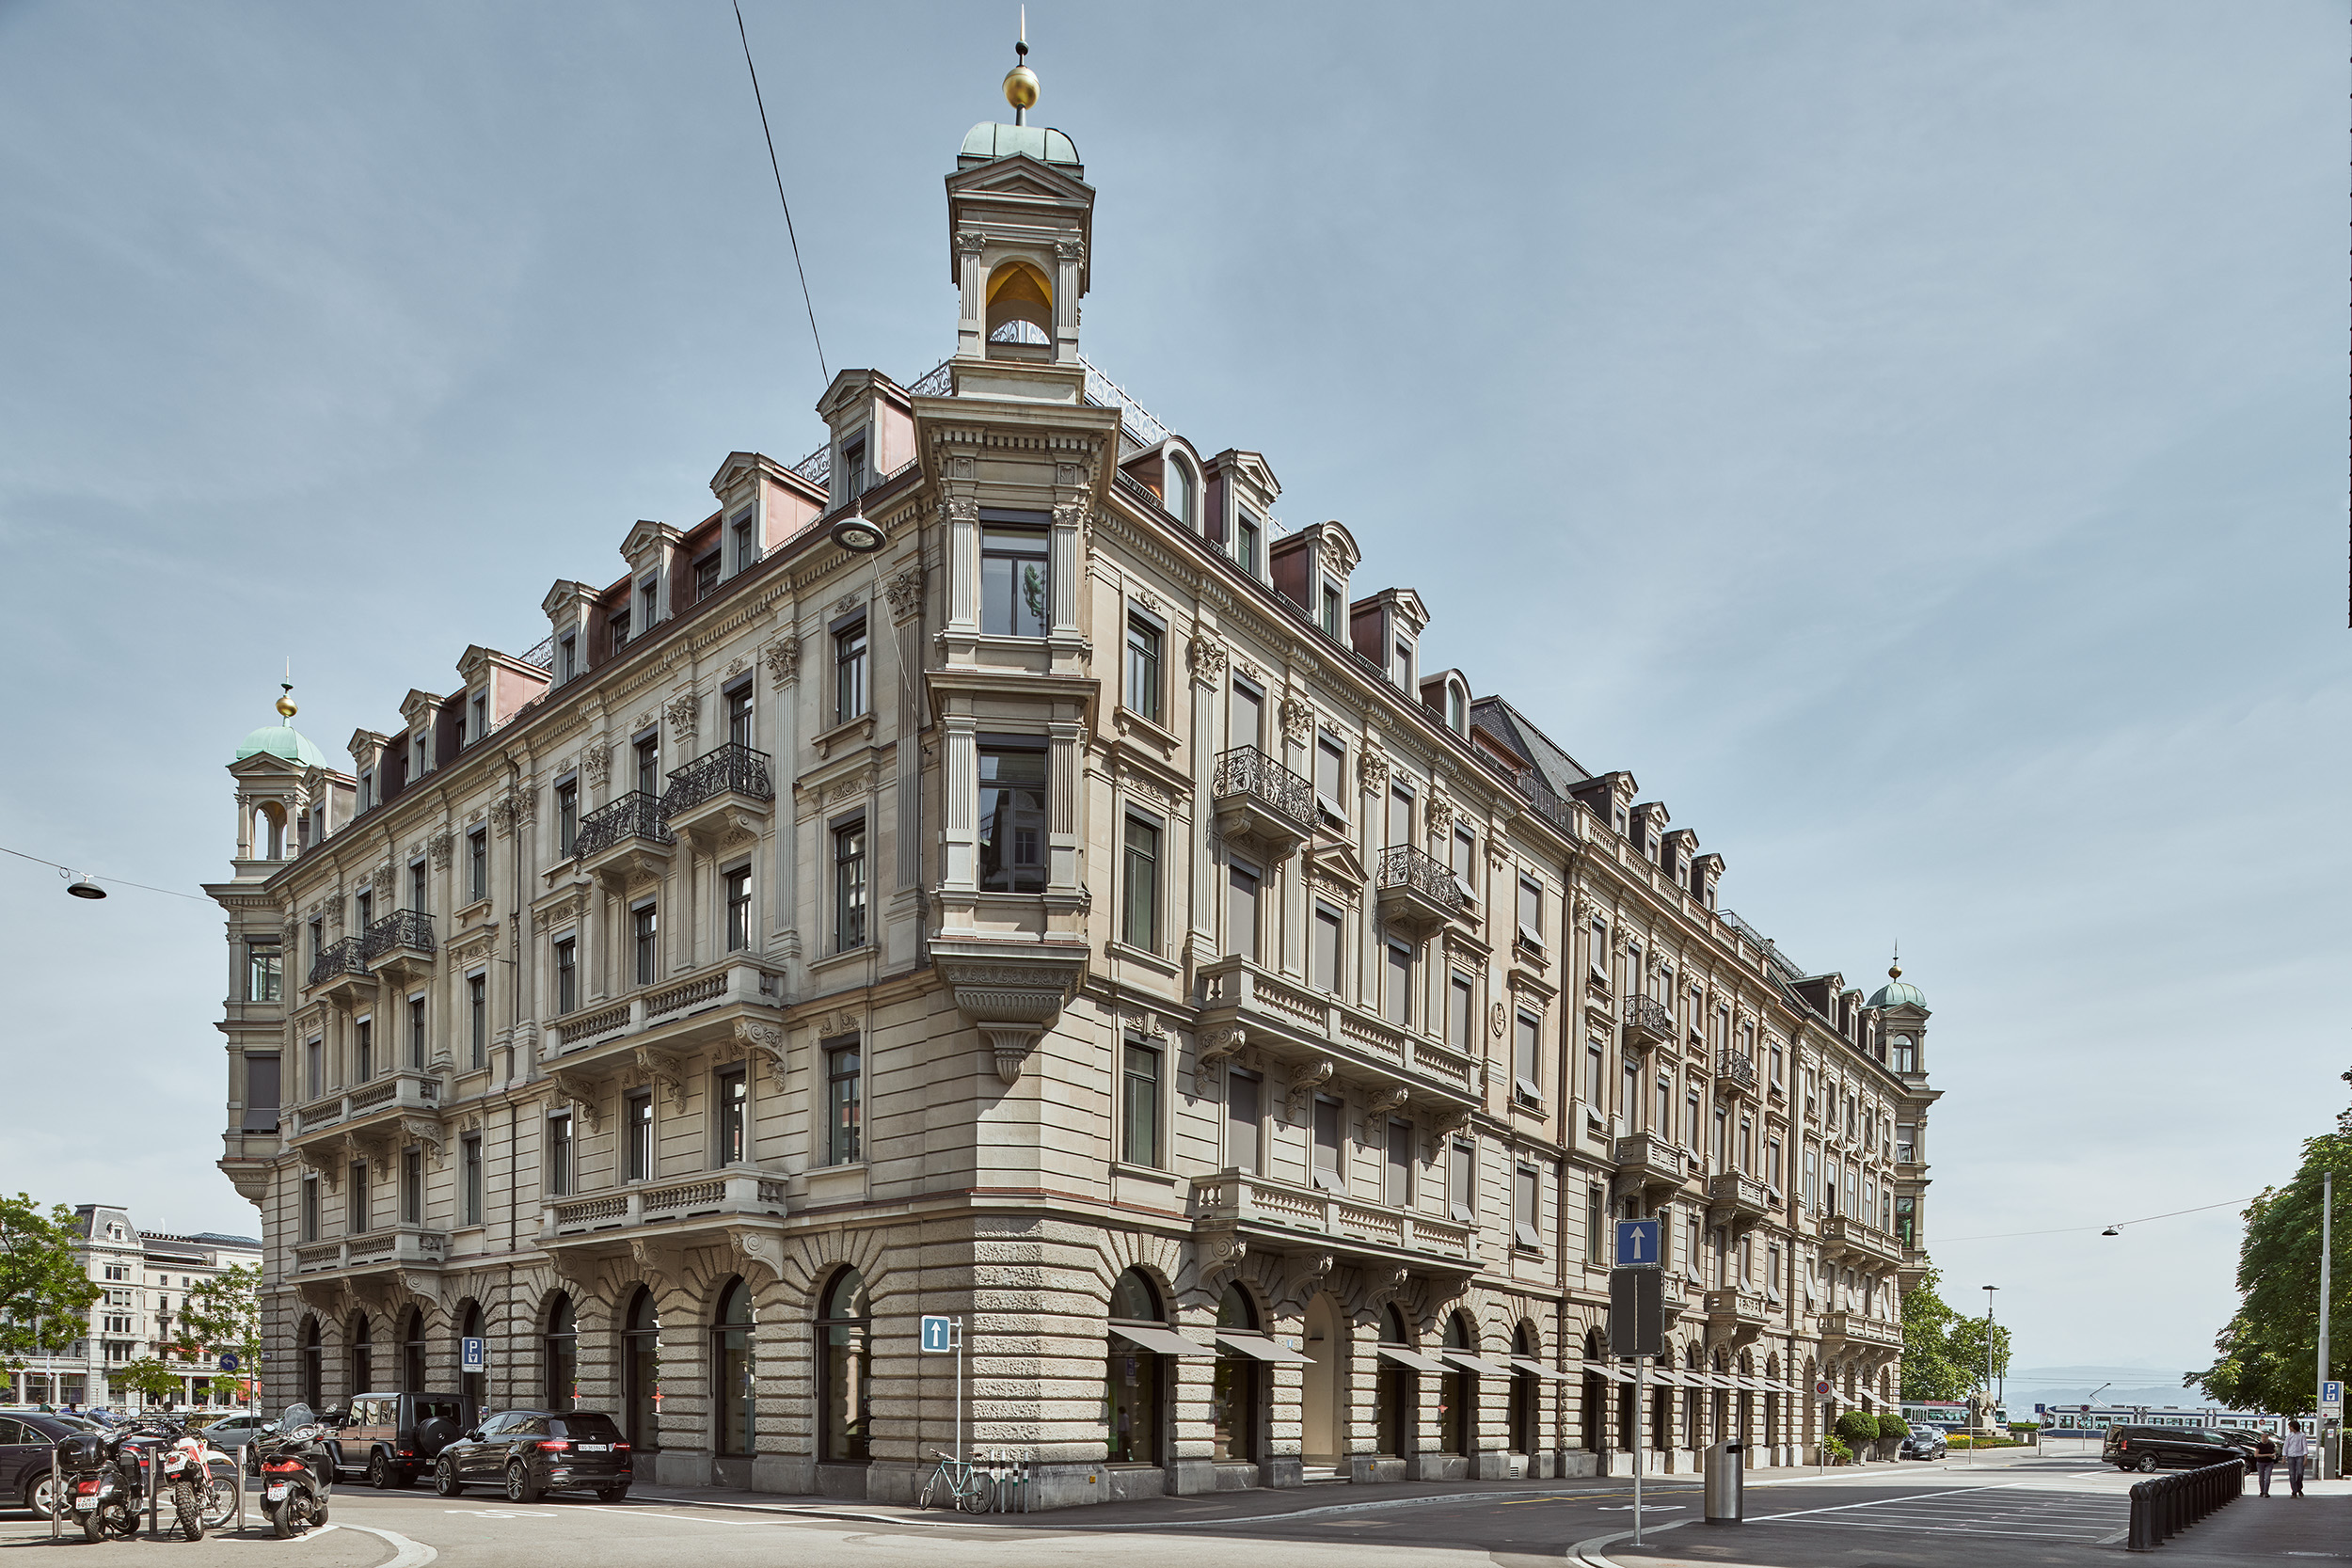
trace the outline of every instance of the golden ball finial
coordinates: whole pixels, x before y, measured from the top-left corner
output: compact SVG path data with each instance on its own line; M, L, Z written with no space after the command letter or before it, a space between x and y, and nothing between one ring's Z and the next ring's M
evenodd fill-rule
M1040 82L1037 74L1025 64L1020 64L1009 72L1003 83L1004 95L1009 104L1018 111L1025 111L1036 104L1040 91Z
M291 698L291 685L281 685L281 697L276 701L275 707L281 718L289 721L294 717L298 710L297 706Z

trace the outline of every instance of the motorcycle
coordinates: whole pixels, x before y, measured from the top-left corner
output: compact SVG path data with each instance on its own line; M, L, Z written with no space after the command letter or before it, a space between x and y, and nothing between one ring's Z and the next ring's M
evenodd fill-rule
M327 1429L305 1404L288 1406L273 1435L257 1439L263 1504L274 1535L281 1539L294 1537L327 1522L335 1463L325 1444Z
M146 1499L146 1452L164 1433L138 1426L128 1426L102 1433L78 1434L60 1440L56 1446L65 1504L81 1521L86 1541L127 1540L135 1536Z
M159 1433L167 1440L154 1451L159 1469L158 1487L168 1488L176 1521L185 1540L192 1542L202 1540L213 1507L213 1475L204 1440L181 1429L166 1428Z

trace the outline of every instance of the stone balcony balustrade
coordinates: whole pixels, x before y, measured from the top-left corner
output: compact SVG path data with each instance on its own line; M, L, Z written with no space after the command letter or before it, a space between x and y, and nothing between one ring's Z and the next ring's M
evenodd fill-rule
M1267 1058L1321 1082L1335 1078L1385 1092L1405 1091L1399 1099L1432 1108L1439 1117L1467 1114L1478 1101L1471 1059L1434 1039L1276 974L1244 958L1226 958L1200 969L1200 1062L1203 1073L1248 1048Z
M625 1063L639 1046L681 1051L736 1037L738 1023L760 1026L742 1031L743 1042L776 1054L782 1050L783 977L778 972L738 957L699 973L641 988L625 1000L598 1003L553 1020L542 1033L542 1062L558 1070L575 1072Z
M1857 1345L1884 1350L1900 1351L1902 1344L1901 1325L1882 1322L1851 1311L1838 1310L1824 1313L1821 1318L1821 1334L1825 1350L1846 1345Z
M1729 1227L1737 1236L1772 1214L1773 1206L1770 1189L1761 1180L1739 1172L1722 1172L1708 1181L1708 1226Z
M727 1236L759 1256L774 1245L787 1212L787 1180L781 1173L732 1166L680 1179L632 1184L596 1193L556 1198L541 1206L538 1244L569 1267L605 1257L674 1250Z
M1859 1267L1873 1270L1899 1269L1904 1261L1902 1246L1893 1235L1869 1226L1851 1215L1837 1215L1823 1221L1820 1230L1820 1244L1833 1258L1841 1258Z
M1620 1194L1645 1196L1679 1191L1689 1177L1690 1166L1688 1155L1681 1148L1656 1134L1643 1132L1615 1139L1613 1153Z
M404 1069L344 1091L320 1098L295 1109L287 1141L298 1148L315 1134L331 1132L341 1136L396 1120L405 1114L438 1115L442 1100L442 1082L437 1073Z
M1307 1187L1269 1177L1230 1169L1192 1179L1191 1204L1197 1232L1212 1243L1203 1256L1216 1256L1239 1243L1282 1254L1327 1254L1349 1263L1457 1275L1476 1271L1481 1262L1476 1226L1442 1219L1365 1198Z

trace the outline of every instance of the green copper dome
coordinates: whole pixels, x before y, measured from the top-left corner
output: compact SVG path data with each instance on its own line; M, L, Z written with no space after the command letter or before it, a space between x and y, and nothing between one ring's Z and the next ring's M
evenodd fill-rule
M1867 1005L1872 1008L1911 1007L1924 1012L1929 1010L1923 993L1915 987L1901 980L1899 965L1889 968L1889 982L1869 997Z
M959 168L1024 153L1047 165L1082 165L1072 139L1061 131L1047 127L982 122L969 131L959 152Z
M262 727L251 732L239 746L234 760L242 761L253 755L265 753L303 766L326 766L327 758L314 744L292 728L281 724Z

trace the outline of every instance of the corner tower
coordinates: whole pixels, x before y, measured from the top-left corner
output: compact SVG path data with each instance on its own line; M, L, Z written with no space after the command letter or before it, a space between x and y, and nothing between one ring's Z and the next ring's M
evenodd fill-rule
M946 184L952 277L961 291L956 358L1073 365L1079 355L1079 303L1089 288L1088 261L1095 194L1071 138L1059 130L1026 125L1025 114L1037 96L1037 78L1023 64L1006 78L1006 95L1015 110L1015 124L982 122L968 132Z

